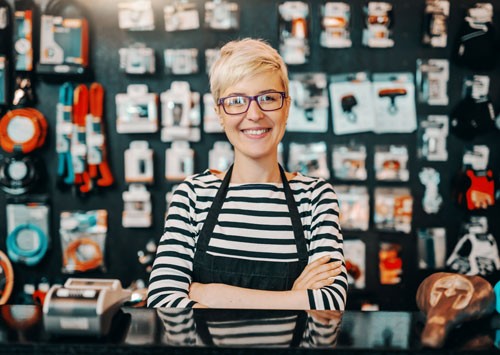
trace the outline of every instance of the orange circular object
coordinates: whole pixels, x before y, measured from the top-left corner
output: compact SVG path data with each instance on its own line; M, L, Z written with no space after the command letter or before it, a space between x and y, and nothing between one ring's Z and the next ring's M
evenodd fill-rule
M4 289L0 293L0 305L6 304L12 293L14 282L14 273L12 265L8 257L4 252L0 251L0 266L5 276L5 285Z
M22 108L9 111L4 115L0 121L0 145L6 152L13 153L15 152L28 153L42 146L45 141L48 125L46 119L40 111L32 108Z
M89 238L80 238L71 242L67 247L64 253L64 264L66 267L71 260L74 264L74 271L86 271L95 269L99 267L103 261L103 257L100 245L95 241ZM83 245L87 245L93 247L95 251L94 258L87 260L83 260L79 258L77 253L79 248Z

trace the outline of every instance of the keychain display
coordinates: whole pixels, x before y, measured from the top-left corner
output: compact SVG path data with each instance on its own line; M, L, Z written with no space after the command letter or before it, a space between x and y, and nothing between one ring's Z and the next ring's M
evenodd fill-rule
M446 228L436 227L434 228L421 228L417 230L418 240L418 264L420 269L426 269L431 270L442 269L445 267L446 255Z
M420 121L418 132L418 141L417 152L419 157L429 161L448 161L448 152L446 143L449 129L448 120L449 122L448 116L440 115L430 115L425 119Z
M149 146L148 141L131 141L129 147L124 153L125 173L125 181L128 183L141 183L150 185L154 183L154 164L153 160L154 152Z
M200 16L197 8L195 3L184 0L174 0L164 7L164 13L165 31L169 32L191 30L198 29L200 26Z
M344 254L347 272L347 275L349 286L355 289L365 289L366 285L366 247L365 243L361 240L355 239L345 239L344 242Z
M127 86L127 93L119 93L115 97L117 115L116 128L118 133L153 133L158 131L158 94L154 93L148 93L148 89L147 85L139 84L132 84Z
M164 50L165 66L167 74L178 75L185 75L198 73L199 69L198 62L198 49L194 48L189 48L185 49L168 49Z
M225 31L230 30L235 30L239 29L240 16L238 3L231 2L224 0L214 0L205 2L205 19L204 19L206 27L215 30L221 30Z
M147 228L152 226L152 208L151 195L149 191L147 191L146 186L142 184L130 184L128 191L123 191L122 196L124 203L124 210L122 214L122 226L125 228Z
M171 148L167 149L165 153L165 179L171 181L178 181L183 180L187 177L194 174L194 150L189 146L189 142L181 141L172 142Z
M151 0L133 0L125 2L121 2L117 4L118 8L118 24L120 29L132 31L152 31L155 29L154 18L154 14Z
M28 193L35 188L40 178L40 165L37 160L28 156L12 156L10 157L4 157L0 159L0 188L6 193L12 195L20 195Z
M332 115L333 119L333 132L337 135L374 131L376 122L374 108L372 84L368 77L368 73L364 72L340 74L331 76L329 85Z
M495 111L489 95L489 91L490 77L483 75L475 75L471 78L465 78L463 86L464 97L454 108L450 116L450 131L455 135L464 140L471 140L478 136L490 132L495 129Z
M10 203L6 205L7 225L7 236L6 243L8 256L13 262L25 264L29 266L33 266L39 264L47 252L50 244L49 223L49 208L47 204L42 202L30 202L20 204L14 204Z
M374 107L376 120L375 129L375 133L410 133L417 129L414 77L412 73L377 73L373 74Z
M364 9L365 15L365 26L363 30L362 42L364 46L375 48L386 48L394 46L394 41L392 37L393 10L391 4L387 2L376 2L370 1Z
M62 211L60 217L60 233L63 261L62 272L66 273L85 272L93 270L105 271L105 246L108 226L106 210L92 210L90 211Z
M289 146L288 167L288 171L295 171L307 176L320 177L326 179L330 179L330 173L327 162L327 147L325 142L320 142L307 144L295 143L291 142Z
M409 171L407 166L408 162L408 148L404 145L375 145L374 162L375 176L377 180L392 181L409 181Z
M279 51L285 63L291 65L298 65L306 63L310 54L309 39L309 22L310 10L307 2L299 1L285 1L279 5L279 38L280 40Z
M84 9L75 1L70 1L50 0L45 9L45 11L41 18L39 62L37 66L37 73L45 74L74 75L82 75L87 74L89 67L89 26Z
M209 152L209 169L214 169L220 171L226 171L234 161L234 152L230 143L225 141L218 141L214 143L213 148Z
M368 190L366 186L335 185L335 191L339 197L340 205L340 223L343 230L358 230L367 231L369 227L370 211Z
M403 272L403 261L401 256L402 250L402 244L385 242L381 242L379 246L379 250L378 254L379 258L379 272L380 284L385 285L393 285L398 284L402 282Z
M136 43L128 47L119 49L120 63L120 69L129 74L154 74L156 70L155 61L155 56L154 49L148 47L143 43Z
M443 202L443 198L439 192L440 174L436 169L429 167L425 167L420 171L419 176L420 182L424 185L425 189L424 196L422 200L422 206L424 211L428 214L434 214L438 213L440 209Z
M448 30L448 20L450 9L450 2L447 0L426 0L424 15L424 21L422 43L431 47L438 48L444 48L447 46Z
M449 78L449 61L445 59L417 59L416 85L418 89L417 93L419 102L434 106L438 105L447 106L449 101L447 89Z
M205 133L223 133L224 131L219 118L215 110L215 103L213 97L211 93L205 93L203 96L203 108L204 106L203 115L203 128Z
M465 66L473 70L490 70L495 68L497 60L497 48L496 29L493 20L494 9L492 3L485 3L481 2L475 4L469 8L460 29L454 54L455 62L460 65Z
M286 127L287 131L312 132L326 132L328 127L328 107L327 78L325 73L294 73L290 75L289 89L292 102L290 109L288 123Z
M375 190L375 207L373 219L377 230L396 231L407 233L411 232L413 212L413 198L410 189L405 187L389 188L377 187Z
M169 90L166 91L160 95L162 106L162 121L161 140L164 142L170 142L176 140L181 140L197 142L201 139L200 125L201 121L200 104L200 94L196 92L191 92L189 82L185 81L173 81Z
M320 46L327 48L348 48L352 46L352 43L350 35L350 19L351 15L350 4L343 2L327 2L321 6L321 20L322 30L320 36Z
M5 114L0 121L0 145L4 151L11 153L21 153L26 154L31 152L36 149L40 148L44 143L47 134L48 126L46 119L41 112L33 108L19 108L10 111Z
M464 225L464 233L448 258L446 264L452 271L467 275L478 275L487 276L500 269L500 260L498 246L495 238L492 234L488 232L487 219L485 217L473 219Z
M359 144L351 144L347 145L337 144L333 146L332 152L333 170L335 178L343 180L351 180L364 181L367 179L366 160L367 153L366 152L366 146Z

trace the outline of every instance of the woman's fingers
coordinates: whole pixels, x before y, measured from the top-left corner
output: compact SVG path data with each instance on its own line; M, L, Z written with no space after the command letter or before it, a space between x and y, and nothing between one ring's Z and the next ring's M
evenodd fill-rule
M332 262L329 256L324 257L320 258L309 264L308 264L294 284L293 289L314 289L319 288L332 283L332 278L340 274L341 272L342 263L340 261Z
M330 262L326 264L316 266L315 268L309 270L304 276L302 282L306 284L330 277L338 275L338 271L335 270L341 268L341 264L340 260L335 262Z

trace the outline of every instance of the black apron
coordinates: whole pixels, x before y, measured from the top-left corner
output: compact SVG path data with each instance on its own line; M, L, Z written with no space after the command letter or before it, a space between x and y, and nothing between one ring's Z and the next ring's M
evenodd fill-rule
M209 242L227 193L233 167L231 165L216 195L198 239L193 264L193 282L206 283L219 283L253 289L279 291L290 290L296 280L308 263L308 253L302 225L297 207L283 168L279 166L281 177L283 184L286 200L290 214L299 260L294 262L282 262L249 260L211 255L207 253Z

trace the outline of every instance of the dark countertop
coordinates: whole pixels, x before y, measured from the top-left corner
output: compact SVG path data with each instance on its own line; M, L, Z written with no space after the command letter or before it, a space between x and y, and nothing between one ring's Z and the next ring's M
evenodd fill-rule
M76 334L52 334L44 326L42 309L37 306L0 306L0 353L65 354L111 354L256 354L302 354L334 352L339 353L425 353L454 354L458 352L467 353L500 353L500 316L496 315L465 324L450 333L443 349L425 349L420 345L419 335L423 326L423 318L421 314L408 312L310 311L269 311L189 309L153 309L123 307L114 315L108 334L100 336L88 336L84 328Z

